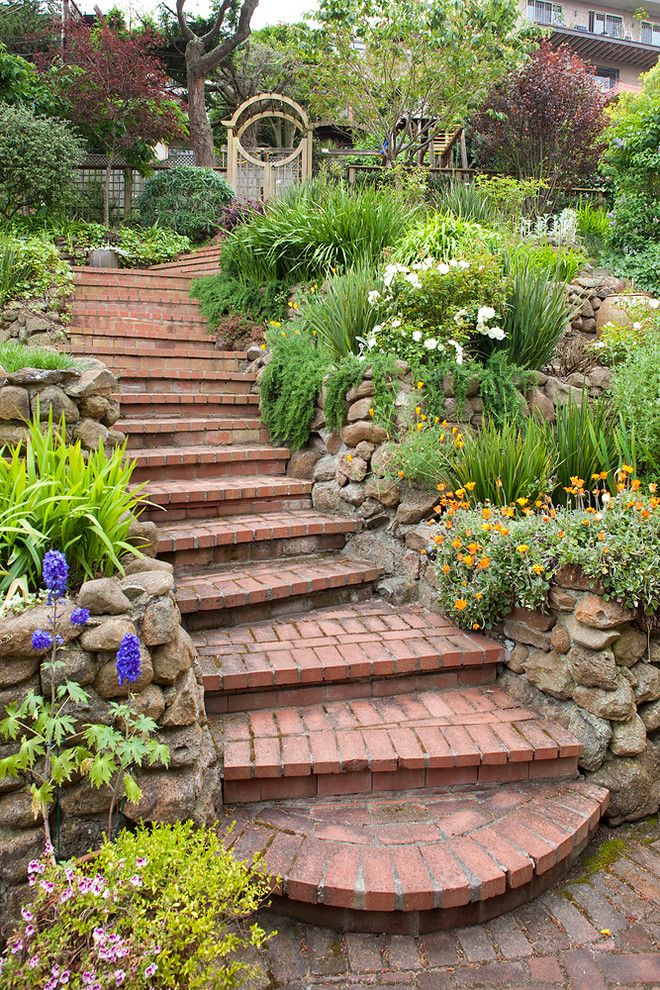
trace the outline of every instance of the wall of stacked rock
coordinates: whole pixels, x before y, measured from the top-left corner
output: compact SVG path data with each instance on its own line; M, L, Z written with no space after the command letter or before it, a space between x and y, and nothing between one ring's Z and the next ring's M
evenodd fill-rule
M58 631L64 640L53 675L58 684L68 679L82 685L89 701L74 706L78 722L109 724L108 704L127 697L129 684L119 685L115 655L125 634L138 634L141 646L141 674L131 688L131 707L157 722L157 739L169 747L171 763L134 771L143 795L137 805L126 804L124 814L129 823L139 820L173 822L183 817L206 823L215 819L220 799L216 755L205 714L201 673L192 640L181 627L181 617L174 598L172 565L147 557L129 562L124 577L90 580L82 586L76 600L60 607ZM44 834L40 821L34 819L31 798L21 779L5 778L0 784L0 916L8 922L25 894L26 863L43 852ZM0 633L0 712L12 701L21 702L29 690L49 696L51 688L49 668L31 644L35 628L47 628L51 608L40 606L4 616ZM78 855L98 846L107 822L111 788L96 789L85 779L63 787L50 823L54 841L58 833L61 855ZM90 617L84 628L69 621L70 613L76 606L90 610ZM10 743L0 745L0 756L10 756L13 750Z

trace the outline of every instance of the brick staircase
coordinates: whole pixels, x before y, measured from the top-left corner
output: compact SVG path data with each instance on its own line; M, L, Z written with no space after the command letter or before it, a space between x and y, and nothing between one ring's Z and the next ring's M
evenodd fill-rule
M179 607L202 660L209 720L223 759L224 814L237 824L227 840L241 858L260 853L277 883L274 901L279 910L319 923L353 930L415 932L484 920L535 896L568 868L588 842L607 804L608 793L577 777L578 742L558 724L518 704L494 684L502 647L489 638L463 633L445 619L413 605L395 608L374 596L377 567L345 556L345 539L360 526L355 520L314 510L310 483L285 475L289 451L269 445L242 353L216 350L189 291L191 278L217 268L217 246L147 271L77 271L72 336L73 353L99 356L120 376L123 419L117 426L128 434L130 454L137 460L136 480L149 480L150 516L160 524L159 554L175 566Z

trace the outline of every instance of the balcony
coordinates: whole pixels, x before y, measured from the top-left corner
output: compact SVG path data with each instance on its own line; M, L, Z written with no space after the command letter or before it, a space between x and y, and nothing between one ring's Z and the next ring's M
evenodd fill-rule
M635 40L626 36L615 27L608 33L597 33L590 31L585 27L569 27L565 24L553 23L551 41L554 47L566 42L585 61L592 64L614 65L621 64L637 68L640 72L647 71L655 66L660 56L660 46L651 43Z

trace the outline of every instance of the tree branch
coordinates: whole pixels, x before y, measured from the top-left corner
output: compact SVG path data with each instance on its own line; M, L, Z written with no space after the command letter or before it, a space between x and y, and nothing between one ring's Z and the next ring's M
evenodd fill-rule
M259 0L243 0L239 21L235 34L206 54L200 59L199 66L200 72L207 76L219 65L241 44L248 38L251 32L250 22L258 4ZM177 0L177 4L182 3L182 0Z
M211 48L214 45L218 38L220 30L224 21L225 15L231 4L232 0L223 0L211 29L204 35L200 37L205 47Z
M195 39L196 36L189 26L185 16L184 9L185 0L176 0L176 13L180 31L187 42Z

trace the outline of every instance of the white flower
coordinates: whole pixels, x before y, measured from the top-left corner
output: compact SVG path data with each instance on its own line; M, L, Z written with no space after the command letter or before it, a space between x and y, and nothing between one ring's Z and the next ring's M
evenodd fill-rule
M397 263L388 265L385 269L383 281L386 286L390 287L393 280L398 273L404 273L409 271L408 267Z
M458 265L458 261L455 259L451 259L449 262L449 266L453 268L456 268Z
M398 319L393 319L391 322L391 326L398 329L402 325L402 321Z
M477 315L477 324L481 324L485 323L491 319L495 317L495 311L492 307L488 306L480 306Z
M381 295L378 290L374 289L369 292L368 296L368 300L369 304L373 306L381 300Z
M458 267L462 269L462 270L466 270L469 269L470 265L471 264L467 261L463 260L459 260L458 263Z
M437 266L437 271L441 274L445 274L449 273L449 265L441 261Z
M648 302L649 307L655 310L659 308L660 306L660 300L656 299L650 299Z
M423 333L419 330L415 330L412 334L412 338L414 342L418 343L422 339Z
M372 335L375 335L381 332L383 328L382 325L378 324L373 327L372 331Z
M503 340L506 335L502 327L494 326L487 329L487 335L490 339L499 340L499 341Z
M467 310L461 309L454 314L454 320L458 325L462 324L465 319L468 315Z
M633 322L632 326L633 326L634 329L638 330L642 328L642 326L641 322Z
M435 350L438 346L438 341L434 338L427 338L424 342L424 347L428 350Z
M419 278L417 274L413 272L409 272L405 277L405 281L409 283L412 287L416 289L421 288L421 283Z
M455 350L455 358L456 364L462 365L463 363L464 354L462 346L458 342L453 339L449 339L447 342L448 344L453 346Z

